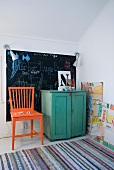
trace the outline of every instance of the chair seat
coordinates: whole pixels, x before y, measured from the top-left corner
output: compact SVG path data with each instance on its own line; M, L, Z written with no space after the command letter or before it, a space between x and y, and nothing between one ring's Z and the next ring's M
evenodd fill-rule
M27 120L27 117L29 121L30 119L28 118L32 118L35 119L36 117L40 118L38 117L43 115L42 114L34 110L30 110L30 109L23 111L22 109L18 110L18 113L17 110L15 110L11 111L11 117L14 118L20 118L22 120L25 116Z

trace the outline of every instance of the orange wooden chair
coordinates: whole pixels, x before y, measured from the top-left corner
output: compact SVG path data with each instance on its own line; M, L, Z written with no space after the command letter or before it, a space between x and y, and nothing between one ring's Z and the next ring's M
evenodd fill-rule
M41 144L44 144L43 133L43 115L40 113L34 110L34 87L8 87L9 94L10 110L11 117L12 123L12 150L14 150L14 142L15 138L27 136L31 136L32 139L33 135L38 135L41 139ZM25 120L31 120L31 129L30 134L24 134L16 135L15 132L16 125L16 121L23 121ZM36 120L34 119L39 119L40 128L40 132L39 133L33 130L33 120Z

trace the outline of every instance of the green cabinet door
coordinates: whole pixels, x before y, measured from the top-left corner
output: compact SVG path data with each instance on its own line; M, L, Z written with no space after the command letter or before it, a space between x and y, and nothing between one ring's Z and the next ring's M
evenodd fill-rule
M72 107L71 114L71 137L82 135L85 135L86 133L86 92L84 91L80 92L82 91L75 93L72 94L72 99L71 103L72 105L71 109Z
M71 118L70 120L71 114L71 96L70 98L69 93L53 93L52 100L52 117L51 122L53 122L52 124L51 131L52 129L51 134L52 134L51 138L54 139L63 139L70 138L70 133L71 131L70 126Z

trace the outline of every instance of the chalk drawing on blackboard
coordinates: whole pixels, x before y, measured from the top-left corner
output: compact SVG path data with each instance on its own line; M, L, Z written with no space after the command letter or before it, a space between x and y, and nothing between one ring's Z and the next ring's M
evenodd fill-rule
M8 87L11 86L34 86L35 88L35 108L37 111L41 111L41 90L57 90L58 88L58 71L70 71L71 73L71 79L76 79L76 70L74 66L73 68L73 64L77 57L73 56L57 54L42 53L23 51L19 51L15 50L13 51L17 56L18 54L18 58L17 60L13 62L10 56L10 54L8 50L6 50L6 60L7 66L6 70L7 74L7 94L8 92ZM7 112L7 121L10 120L10 115L8 105L8 94L7 97L7 106L6 104Z
M65 63L64 67L66 71L71 69L70 61L68 60L66 60Z
M27 62L31 59L30 58L28 54L26 56L22 55L22 60L26 60Z

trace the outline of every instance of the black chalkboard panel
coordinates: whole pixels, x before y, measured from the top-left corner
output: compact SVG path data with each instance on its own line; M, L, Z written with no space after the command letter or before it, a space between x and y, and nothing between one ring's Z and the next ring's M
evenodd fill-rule
M6 70L7 76L6 74L7 82L6 92L7 96L6 107L7 112L6 117L6 121L10 121L11 120L10 113L9 100L8 91L8 87L11 86L34 86L35 88L35 110L40 111L41 111L41 95L40 90L58 89L58 71L71 71L71 79L76 79L76 69L73 65L74 61L77 60L75 56L64 55L56 54L40 53L36 52L18 51L13 51L16 56L18 56L18 60L13 61L9 50L6 50L6 61L7 65Z

